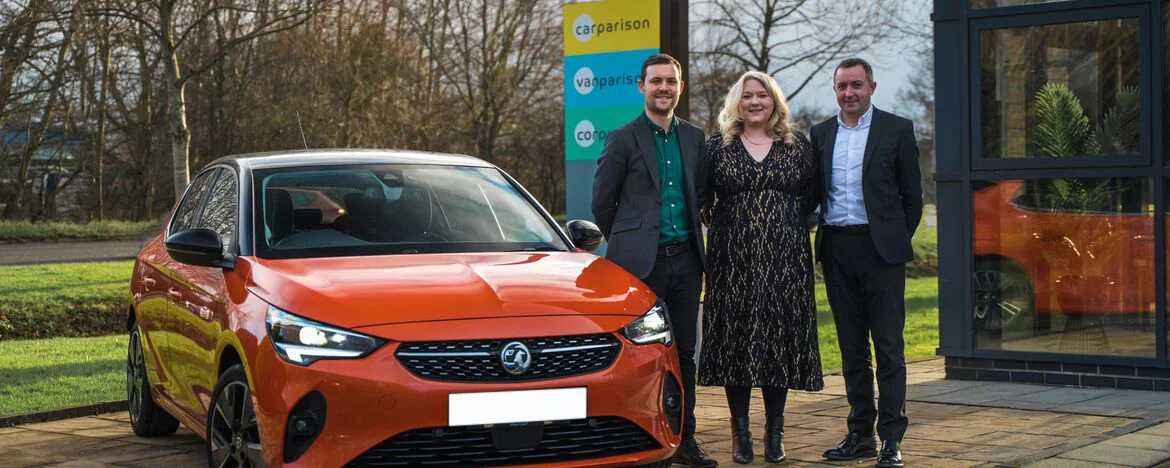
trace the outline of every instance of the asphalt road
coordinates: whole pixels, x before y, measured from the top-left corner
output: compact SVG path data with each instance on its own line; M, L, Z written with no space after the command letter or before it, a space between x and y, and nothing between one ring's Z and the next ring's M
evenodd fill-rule
M14 265L97 261L130 259L134 258L146 240L128 240L126 241L97 241L0 244L0 265Z

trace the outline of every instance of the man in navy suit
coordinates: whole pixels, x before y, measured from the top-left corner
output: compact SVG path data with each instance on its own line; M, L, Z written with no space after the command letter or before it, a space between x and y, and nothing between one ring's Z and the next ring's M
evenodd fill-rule
M609 133L599 159L593 187L592 211L598 226L608 241L606 257L646 283L666 305L678 350L684 390L684 418L681 443L673 462L687 466L710 468L718 465L693 439L695 428L696 348L699 301L705 262L702 230L699 218L699 208L707 198L708 174L704 131L673 114L683 88L680 62L667 54L658 54L648 58L643 64L638 86L645 99L645 112L626 125Z
M901 442L909 422L906 416L906 372L903 334L905 322L905 264L913 259L911 240L924 211L917 148L912 121L872 107L871 99L876 87L871 66L860 58L843 60L834 71L834 87L840 110L838 115L814 126L810 132L813 149L821 163L823 195L821 217L816 239L816 258L822 265L828 297L837 331L850 410L847 436L839 445L823 453L829 460L848 460L877 456L877 467L902 467ZM874 371L869 357L871 335L876 356L879 397L876 407L874 400ZM875 422L882 445L879 453L874 435Z

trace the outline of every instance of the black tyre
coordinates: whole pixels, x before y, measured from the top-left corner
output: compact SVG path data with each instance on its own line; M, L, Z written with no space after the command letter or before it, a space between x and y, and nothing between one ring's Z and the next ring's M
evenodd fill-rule
M1012 262L1002 258L978 258L974 264L973 285L974 320L976 331L986 334L1000 335L1004 329L1013 328L1036 329L1037 319L1033 286L1031 279L1025 272Z
M208 412L206 443L209 466L216 468L257 468L266 466L260 441L259 432L251 391L243 365L235 364L222 373L212 395L212 403Z
M145 366L145 357L142 345L140 331L136 322L132 324L127 361L127 391L130 421L134 433L139 436L150 437L163 436L173 434L177 429L179 424L178 420L158 406L154 401L151 394Z

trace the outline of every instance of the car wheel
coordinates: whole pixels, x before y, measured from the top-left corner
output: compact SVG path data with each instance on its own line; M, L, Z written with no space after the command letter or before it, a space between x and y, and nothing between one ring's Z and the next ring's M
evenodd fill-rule
M973 276L973 288L974 318L977 331L990 332L1000 332L1006 328L1023 324L1032 327L1036 322L1036 315L1034 305L1034 292L1032 282L1028 275L1012 262L997 258L976 259Z
M212 404L208 412L207 434L206 438L209 466L217 468L256 468L265 466L252 395L243 366L236 363L222 373L212 395Z
M135 321L132 326L128 350L126 373L127 391L130 422L134 433L139 436L149 437L169 435L174 433L178 427L178 421L155 403L151 394L145 366L145 357L142 344L140 331Z

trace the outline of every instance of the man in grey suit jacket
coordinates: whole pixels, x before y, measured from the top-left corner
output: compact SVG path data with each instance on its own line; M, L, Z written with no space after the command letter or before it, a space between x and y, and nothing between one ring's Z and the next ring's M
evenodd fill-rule
M695 352L699 299L705 262L703 236L698 212L708 193L708 173L703 130L673 115L683 86L679 61L665 54L649 57L644 63L638 85L646 100L645 112L626 125L609 133L599 160L593 187L592 211L597 224L608 240L606 257L644 281L666 305L679 355L684 391L684 419L681 444L675 455L674 463L697 467L718 466L693 439L695 427Z
M834 71L834 86L841 111L837 116L815 125L810 132L814 152L820 161L823 187L822 212L815 245L817 261L822 263L828 297L837 330L850 413L848 419L849 433L839 445L823 453L826 459L843 460L877 456L877 467L903 467L900 447L908 422L905 412L906 380L903 333L905 322L905 263L913 259L911 240L922 216L923 208L918 152L912 122L871 106L871 96L876 87L871 66L863 60L854 58L842 61ZM876 357L879 400L875 408L869 338L872 334ZM880 452L876 451L875 424L883 445Z

